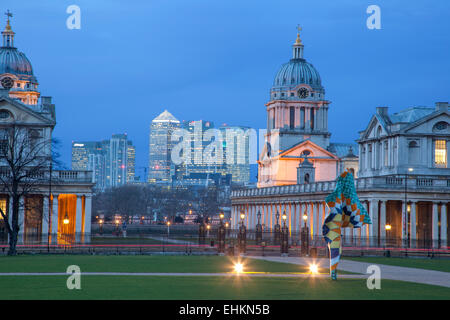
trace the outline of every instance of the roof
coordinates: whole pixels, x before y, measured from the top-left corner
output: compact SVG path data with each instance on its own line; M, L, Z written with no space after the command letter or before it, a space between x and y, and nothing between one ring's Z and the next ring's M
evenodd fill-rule
M352 148L352 152L356 157L359 153L359 146L358 144L346 143L330 143L330 145L328 148L328 150L336 155L340 158L346 157L349 153L350 146Z
M166 110L163 112L158 116L151 121L154 122L175 122L179 123L180 121L174 117L171 113Z
M389 118L392 123L412 123L420 119L425 117L434 112L435 112L435 108L426 107L420 106L416 106L418 107L411 107L396 113L389 115Z

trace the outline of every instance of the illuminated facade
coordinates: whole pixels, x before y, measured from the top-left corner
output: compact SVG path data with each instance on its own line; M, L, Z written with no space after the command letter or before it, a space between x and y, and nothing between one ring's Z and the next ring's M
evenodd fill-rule
M399 245L414 247L444 247L449 245L450 170L449 166L450 122L449 103L437 102L435 108L414 107L389 115L387 107L379 107L358 139L358 145L342 143L330 143L327 127L327 113L330 103L324 99L325 95L318 72L303 59L303 47L299 36L293 46L294 55L290 62L282 66L275 79L271 94L271 101L267 104L268 122L267 140L259 161L258 188L231 191L233 228L238 227L240 213L244 211L247 228L254 229L257 222L257 214L261 212L261 222L266 230L273 230L276 220L276 214L286 213L290 232L298 235L306 225L312 237L322 240L322 225L329 210L323 200L334 190L336 176L346 169L353 173L359 198L371 216L372 224L360 229L345 228L342 235L344 242L349 240L353 244L378 246Z
M110 187L114 187L134 182L135 172L135 148L132 144L132 141L128 140L126 134L114 134L110 140L104 140L100 142L95 141L77 142L72 142L72 169L77 170L87 170L93 172L93 180L96 189L101 190Z
M49 165L49 170L41 173L35 178L37 182L33 187L32 191L21 197L18 217L20 226L19 237L19 243L26 242L35 242L70 243L76 240L87 240L91 229L92 173L84 170L56 170ZM50 143L53 130L56 124L55 107L50 97L41 97L37 89L38 84L33 72L30 61L14 47L15 34L12 30L8 16L7 26L3 32L3 45L0 49L0 81L2 88L0 88L0 129L3 133L14 126L18 126L32 135L34 145L41 143L47 146L39 150L38 157L50 158L51 152ZM0 206L7 215L7 219L0 218L0 241L7 241L6 224L10 222L13 204L11 193L6 192L7 188L3 186L0 196ZM0 158L0 166L3 174L8 173L9 167ZM81 152L78 156L81 162L87 160ZM6 146L11 141L5 140ZM68 223L64 223L65 218Z
M171 182L175 169L175 167L171 159L171 155L172 149L175 143L171 141L172 133L180 127L180 121L175 118L171 113L166 110L153 120L150 126L149 145L149 166L148 183L160 183L167 184Z

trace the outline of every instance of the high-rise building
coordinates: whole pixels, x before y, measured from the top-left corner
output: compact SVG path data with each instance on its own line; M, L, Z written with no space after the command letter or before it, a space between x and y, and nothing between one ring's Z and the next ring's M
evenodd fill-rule
M250 127L238 126L229 126L223 125L220 129L223 141L223 160L227 173L232 175L232 182L238 184L246 184L250 182L250 140L252 137L252 132Z
M130 183L135 181L135 147L133 146L131 141L128 141L127 152L127 183Z
M108 187L116 187L134 181L135 171L135 148L130 140L127 140L127 134L114 134L110 140L81 142L72 142L72 167L75 170L85 170L93 172L93 182L96 183L95 188L99 190L103 190Z
M175 118L171 113L166 110L153 120L150 126L149 143L149 167L148 182L153 183L170 183L172 175L175 167L172 161L171 156L172 149L175 144L171 139L172 133L180 127L180 121Z

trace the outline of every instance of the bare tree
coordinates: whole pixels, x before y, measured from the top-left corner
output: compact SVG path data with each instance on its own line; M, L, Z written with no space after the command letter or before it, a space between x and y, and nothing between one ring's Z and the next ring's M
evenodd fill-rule
M4 212L0 206L0 213L3 219L9 238L9 246L8 255L15 255L21 221L19 221L19 213L21 208L25 208L23 201L27 195L30 195L39 190L39 186L45 185L47 180L46 173L49 169L52 163L51 140L44 139L41 135L39 129L30 128L29 125L14 122L0 128L0 183L3 190L9 197L11 212Z

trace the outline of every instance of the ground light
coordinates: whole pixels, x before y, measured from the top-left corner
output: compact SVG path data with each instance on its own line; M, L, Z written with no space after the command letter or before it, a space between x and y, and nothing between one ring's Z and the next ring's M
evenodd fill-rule
M243 264L238 262L238 264L237 262L234 266L234 269L237 274L239 274L243 272Z
M312 275L313 274L317 274L318 272L318 266L315 264L311 264L309 267L309 269Z

